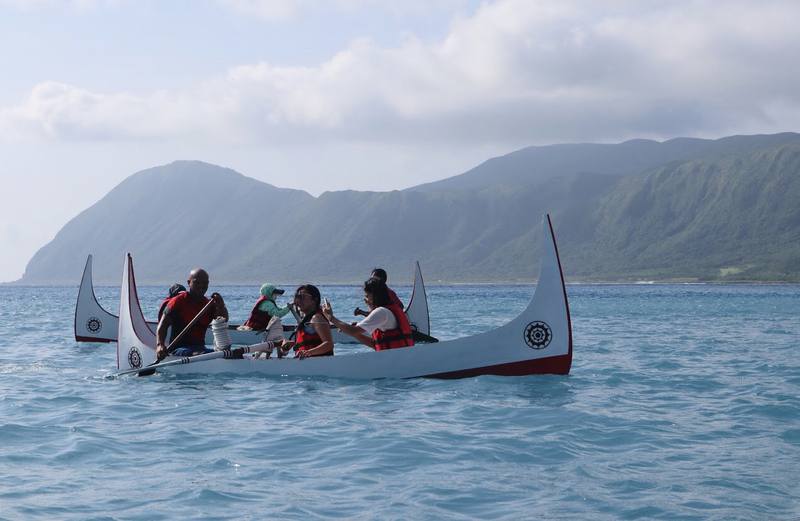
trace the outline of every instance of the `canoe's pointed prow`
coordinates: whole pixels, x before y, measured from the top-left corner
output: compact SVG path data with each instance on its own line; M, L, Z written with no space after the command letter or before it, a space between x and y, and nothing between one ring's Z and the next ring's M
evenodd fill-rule
M540 268L539 276L534 297L523 316L534 316L538 319L526 326L524 337L526 344L534 348L543 343L558 340L557 345L553 345L552 353L559 353L550 360L551 366L548 372L558 374L568 374L571 368L572 356L572 338L571 321L564 277L552 224L549 214L545 215Z
M90 253L87 258L79 289L75 312L74 323L75 340L81 342L112 342L116 340L114 337L118 327L118 318L105 310L98 302L94 292L92 280L92 265L93 257Z
M544 221L544 229L539 277L533 297L525 310L510 322L490 332L463 339L441 343L438 349L443 350L448 344L459 342L463 358L468 346L476 361L463 360L468 369L431 374L430 376L449 378L465 377L489 374L493 375L516 376L535 374L568 374L571 368L572 356L572 338L570 317L565 285L553 229L550 219L546 214ZM491 352L491 357L481 353L479 345ZM477 359L482 356L485 360L481 365ZM494 363L485 363L486 359L493 359Z
M137 292L133 268L132 257L127 253L125 260L121 287L117 352L117 366L119 370L136 369L149 365L156 360L155 348L156 342L155 336L146 324L140 305Z
M412 293L406 312L409 322L417 331L426 335L430 335L430 322L427 298L419 262L415 261L415 270Z

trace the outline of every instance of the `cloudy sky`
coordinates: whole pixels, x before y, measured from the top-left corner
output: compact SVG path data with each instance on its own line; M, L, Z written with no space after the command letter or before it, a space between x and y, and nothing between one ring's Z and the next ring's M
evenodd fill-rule
M673 1L403 0L0 0L0 281L19 279L29 258L67 222L135 171L181 159L199 159L228 167L278 186L304 189L312 194L341 189L390 190L457 175L487 158L529 145L565 142L616 142L631 138L718 137L734 134L800 131L800 1Z

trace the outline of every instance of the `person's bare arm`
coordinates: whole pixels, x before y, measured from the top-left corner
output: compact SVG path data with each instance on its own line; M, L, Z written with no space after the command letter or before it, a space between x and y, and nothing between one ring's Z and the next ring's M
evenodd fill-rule
M322 311L326 318L337 328L344 333L354 338L361 343L369 347L374 348L374 341L371 336L367 335L365 330L356 325L351 325L340 320L333 315L332 307L328 305L323 305Z
M318 356L323 355L333 350L334 346L330 326L324 322L313 322L312 320L311 324L314 328L316 332L320 337L323 342L313 348L299 351L298 356L300 358L304 358L310 356Z
M167 331L173 322L169 313L165 312L162 316L158 324L156 333L157 337L156 354L157 360L161 360L167 356L166 345L166 341Z

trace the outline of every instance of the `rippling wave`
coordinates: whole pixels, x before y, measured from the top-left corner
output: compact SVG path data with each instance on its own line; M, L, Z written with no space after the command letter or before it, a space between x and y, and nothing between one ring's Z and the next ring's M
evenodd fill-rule
M71 332L76 288L0 288L0 518L11 519L575 519L800 519L800 286L657 285L569 285L576 352L571 375L359 382L323 378L193 377L158 375L142 378L108 378L116 367L113 345L75 343ZM484 331L522 311L533 291L533 286L435 286L428 288L433 335L445 340ZM244 318L256 296L256 288L220 287L233 317ZM322 288L337 310L349 310L360 304L357 287L334 286ZM145 313L154 316L164 288L139 288ZM97 296L107 309L116 310L117 288L100 287ZM398 287L398 294L407 300L410 288Z

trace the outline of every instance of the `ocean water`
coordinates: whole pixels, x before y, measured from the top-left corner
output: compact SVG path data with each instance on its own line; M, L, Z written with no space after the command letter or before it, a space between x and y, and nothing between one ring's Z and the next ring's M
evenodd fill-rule
M157 376L114 378L115 352L112 344L76 344L71 330L77 288L0 287L0 519L592 519L735 519L764 520L800 518L800 285L569 285L568 290L573 320L574 362L570 376L482 377L460 380L350 381L320 378L208 377ZM445 340L488 330L524 309L533 286L432 286L428 288L433 335ZM255 297L256 287L211 287L225 295L233 319L244 319ZM341 317L360 303L356 287L322 287ZM145 313L152 317L166 288L139 288ZM97 297L108 310L117 310L118 288L100 286ZM406 301L410 287L395 288Z

